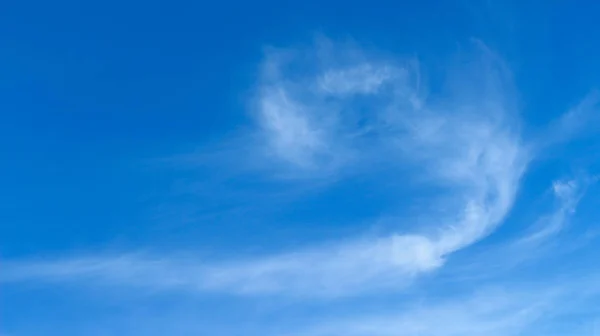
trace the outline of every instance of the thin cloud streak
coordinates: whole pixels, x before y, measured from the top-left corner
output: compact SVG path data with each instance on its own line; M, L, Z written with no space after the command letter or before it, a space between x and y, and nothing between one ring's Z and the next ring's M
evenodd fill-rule
M524 229L517 232L515 236L487 246L481 246L467 254L463 254L450 268L444 269L439 276L447 281L457 283L468 281L484 281L501 277L523 270L536 262L560 258L570 254L575 250L583 248L580 242L564 241L558 246L558 239L569 224L577 209L579 203L585 195L587 187L599 180L595 177L581 177L577 178L557 180L553 182L550 188L552 192L554 204L551 210L539 216L532 224L526 223Z
M388 307L382 312L370 314L361 312L344 316L328 316L308 327L302 328L300 332L291 332L285 335L304 336L332 336L337 335L360 336L409 336L413 335L432 336L471 336L488 335L492 336L529 335L564 335L556 329L556 325L571 331L581 329L576 320L566 324L562 317L589 313L595 310L595 303L600 293L598 283L598 273L588 273L584 276L560 277L552 279L545 278L543 282L523 282L518 285L514 282L485 284L479 283L478 289L459 294L453 294L440 298L422 300L417 304L409 304L396 307Z
M539 228L536 232L532 233L516 242L518 243L538 243L550 237L559 233L567 224L569 218L575 213L578 203L585 194L588 185L594 182L590 177L585 179L559 180L553 182L552 189L554 195L558 203L554 212L541 218L534 226Z
M388 312L371 316L354 316L339 320L331 319L312 329L296 334L291 332L290 335L319 336L347 335L352 336L408 336L412 335L435 336L443 336L496 335L500 336L519 335L532 323L542 315L554 301L552 297L554 293L545 293L539 296L533 296L526 293L520 293L518 299L515 294L507 291L493 291L489 293L479 293L471 297L461 297L449 302L439 302L425 307L419 306L394 313Z

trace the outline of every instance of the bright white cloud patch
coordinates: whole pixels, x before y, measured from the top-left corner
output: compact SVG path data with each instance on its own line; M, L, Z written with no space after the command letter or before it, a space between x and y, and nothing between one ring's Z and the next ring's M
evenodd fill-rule
M305 111L307 107L303 106L296 102L292 101L285 91L277 88L270 88L263 91L260 107L261 113L260 123L264 130L269 133L268 143L276 154L293 164L299 165L304 168L308 168L315 164L319 156L323 155L327 155L330 150L324 131L320 129Z

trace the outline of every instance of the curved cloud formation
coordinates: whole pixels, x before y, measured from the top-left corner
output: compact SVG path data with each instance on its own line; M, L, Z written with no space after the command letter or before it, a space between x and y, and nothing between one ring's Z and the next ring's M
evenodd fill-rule
M531 154L520 135L519 117L509 76L502 62L482 47L468 63L450 75L448 89L429 92L424 86L418 66L409 60L371 56L354 47L331 44L306 50L272 51L265 59L253 106L257 125L256 134L248 138L253 150L259 147L258 157L285 171L288 177L296 177L309 184L311 179L350 178L355 174L368 174L372 166L385 165L399 168L398 179L413 179L436 192L435 204L442 203L426 228L405 229L386 237L335 242L322 246L257 258L199 265L197 260L127 256L119 258L85 258L11 266L3 280L38 277L65 278L100 275L105 280L149 285L155 287L183 287L201 291L221 291L242 294L272 294L328 296L354 295L360 292L402 286L419 274L440 268L452 253L465 248L488 236L505 218L511 209Z
M421 173L416 178L423 179L451 197L447 200L454 210L436 219L435 230L426 234L399 233L375 241L340 244L336 246L283 255L219 268L216 286L243 288L253 291L292 291L328 293L354 291L359 287L398 282L421 272L430 271L442 265L447 256L484 238L500 224L510 210L530 156L519 135L518 115L513 106L512 89L502 65L483 52L480 58L473 58L473 65L460 73L457 83L445 97L427 99L421 86L419 71L411 61L371 59L356 49L341 47L334 56L317 48L307 52L285 52L285 56L268 55L258 98L257 112L262 138L271 155L284 164L284 168L305 173L314 178L345 172L363 164L383 161L387 164L417 166ZM335 55L352 55L338 60ZM300 74L294 69L304 69Z

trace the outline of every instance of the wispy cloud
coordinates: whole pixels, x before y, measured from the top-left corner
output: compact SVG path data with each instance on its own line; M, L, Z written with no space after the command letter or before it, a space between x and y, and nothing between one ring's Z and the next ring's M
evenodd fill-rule
M337 70L327 70L322 75L318 76L317 82L320 90L327 94L336 95L374 94L387 82L400 75L399 70L385 65L380 67L369 64L361 64L347 69Z
M164 288L180 288L196 291L218 291L248 295L269 294L315 296L343 296L405 286L417 276L440 268L451 255L487 237L502 223L511 210L523 176L533 153L520 131L519 112L515 107L514 89L505 68L490 51L477 49L470 66L457 72L451 87L441 94L427 98L415 63L401 59L390 61L376 59L355 48L346 52L341 45L334 54L321 49L302 51L290 50L266 57L254 100L255 131L241 136L245 160L251 157L290 175L301 176L305 183L330 175L350 177L354 174L372 174L375 166L385 165L398 170L397 179L413 179L422 189L436 191L431 206L422 210L433 214L426 226L418 227L408 218L398 223L396 232L384 237L356 239L348 238L322 245L265 256L223 261L129 255L6 264L0 280L50 279L59 280L90 278L106 282ZM554 190L563 205L544 230L559 230L566 215L574 208L577 196L574 185L556 183Z
M275 87L263 89L260 104L260 113L259 123L266 134L266 140L275 154L292 164L308 169L333 159L334 154L329 141L326 125L318 125L316 120L312 120L306 110L310 108L292 100L284 89Z
M479 284L478 289L421 300L407 304L390 304L380 312L368 313L359 311L343 316L327 316L310 327L301 328L301 332L290 332L289 335L323 336L336 335L363 336L388 336L421 335L427 336L480 335L502 336L517 335L556 335L573 334L584 335L582 326L578 319L572 320L569 316L596 314L597 310L594 306L600 292L596 281L598 274L587 273L586 277L558 278L547 278L542 281L524 282L517 285L513 282L486 284Z
M515 230L512 235L500 241L473 249L454 262L451 269L446 269L439 276L450 282L483 281L504 277L523 270L536 263L552 260L556 260L584 247L580 242L575 242L571 240L558 240L565 229L575 215L578 204L585 195L587 188L597 181L597 177L580 176L576 178L557 180L553 181L549 188L552 194L551 207L547 212L541 213L533 212L537 219L521 224L522 228ZM546 197L541 196L540 201L548 201Z
M309 168L313 174L363 165L382 163L397 167L419 167L412 176L423 181L425 188L438 188L449 210L434 219L427 229L399 232L391 236L364 242L336 243L324 248L316 248L238 263L233 267L221 267L217 286L278 293L349 294L373 287L404 283L419 273L431 271L441 266L449 255L485 237L500 224L510 209L529 158L529 154L520 137L513 107L512 86L506 80L505 69L483 52L474 57L485 59L477 69L466 69L461 75L461 89L452 88L449 93L460 91L441 100L425 99L414 62L399 60L385 62L372 60L352 49L356 61L345 59L337 61L332 54L325 58L320 50L308 58L304 51L299 64L293 64L294 52L288 50L285 64L273 63L281 57L268 57L265 67L271 74L261 90L259 119L266 142L281 158L301 169ZM306 60L327 59L315 65L302 63ZM299 74L290 69L310 69ZM409 222L398 226L411 227Z
M552 185L552 191L558 203L555 209L552 213L542 217L533 226L536 231L520 240L519 243L525 243L538 242L561 231L567 223L568 219L576 210L577 205L584 194L588 184L594 179L586 178L585 179L561 180L554 181Z
M582 100L549 126L542 138L538 139L536 144L540 150L546 150L557 144L577 138L583 137L587 135L596 133L600 124L600 91L594 89Z
M374 314L373 316L352 316L345 319L323 321L321 325L298 334L309 336L349 335L356 336L402 336L417 335L438 336L499 335L497 336L519 335L545 312L554 301L556 294L549 291L545 293L510 292L505 290L498 290L489 289L474 294L440 301L430 305L423 304L399 310L395 313L390 313L388 308L385 313Z

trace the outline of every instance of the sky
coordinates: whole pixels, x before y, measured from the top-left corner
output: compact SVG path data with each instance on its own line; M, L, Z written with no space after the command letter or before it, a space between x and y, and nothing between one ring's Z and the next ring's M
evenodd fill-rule
M64 335L433 336L525 336L600 335L600 269L596 260L600 246L600 62L600 2L588 0L556 1L443 0L403 1L261 1L241 2L108 0L100 2L22 0L0 4L0 150L5 164L0 165L0 336Z

